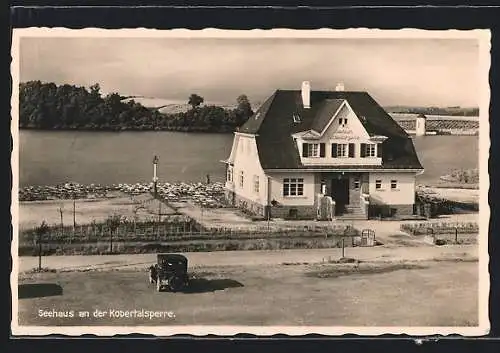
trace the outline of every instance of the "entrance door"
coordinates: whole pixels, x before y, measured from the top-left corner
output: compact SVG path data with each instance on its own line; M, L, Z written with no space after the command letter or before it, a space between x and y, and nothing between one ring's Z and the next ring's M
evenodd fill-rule
M335 206L336 210L336 215L339 215L345 212L345 207L349 202L349 179L343 179L332 179L332 197L336 204Z

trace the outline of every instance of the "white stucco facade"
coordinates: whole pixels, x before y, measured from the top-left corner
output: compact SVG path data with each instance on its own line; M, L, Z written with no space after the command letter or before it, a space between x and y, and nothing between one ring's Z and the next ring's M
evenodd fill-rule
M233 140L233 145L231 154L228 160L229 164L228 168L231 176L226 175L226 189L230 190L241 197L264 206L267 204L267 178L260 164L255 136L246 134L242 134L236 133Z
M270 202L275 201L282 205L293 206L293 205L302 206L309 206L314 205L316 192L319 192L319 185L315 185L315 173L297 172L279 173L269 173L270 187ZM284 179L303 179L303 194L294 196L285 196L283 192Z
M264 170L260 161L256 135L236 131L230 156L225 162L228 168L226 189L236 206L249 202L253 204L251 210L263 211L265 206L272 213L279 213L286 217L286 213L315 215L326 195L334 201L336 212L360 214L369 218L369 211L384 208L376 206L388 206L397 213L406 214L413 212L413 206L415 202L415 181L417 173L422 170L418 163L415 170L404 166L399 169L383 168L383 157L384 142L390 137L379 135L369 134L365 127L367 117L357 115L346 99L327 102L329 110L311 125L297 125L311 130L302 131L292 128L289 136L293 139L295 151L289 153L298 153L301 164L289 169L278 168ZM305 108L310 93L307 84L302 93ZM290 123L301 124L299 113L292 113ZM258 129L250 129L246 131L258 131ZM264 151L268 154L273 151Z
M415 201L415 172L373 172L369 174L369 189L370 203L380 205L412 205ZM380 184L380 188L376 187Z

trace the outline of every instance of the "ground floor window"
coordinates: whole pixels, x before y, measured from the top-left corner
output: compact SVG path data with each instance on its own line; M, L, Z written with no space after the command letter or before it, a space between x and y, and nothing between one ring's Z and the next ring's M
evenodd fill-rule
M391 180L391 189L393 190L397 189L397 180Z
M382 181L380 180L376 180L375 183L375 188L377 189L381 189L382 185Z
M253 179L253 183L254 193L257 193L258 195L260 186L259 183L259 177L260 176L254 175Z
M239 178L239 187L242 188L243 188L244 184L244 172L242 171L240 171Z
M283 196L302 196L304 193L304 182L303 178L285 178L283 181Z

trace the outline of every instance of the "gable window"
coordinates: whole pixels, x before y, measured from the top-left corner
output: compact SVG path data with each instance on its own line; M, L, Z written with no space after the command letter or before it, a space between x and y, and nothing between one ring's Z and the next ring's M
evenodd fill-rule
M233 180L233 171L232 167L228 167L227 172L227 180L228 182L232 182Z
M348 122L347 118L339 118L339 125L342 126L347 126L347 122Z
M283 196L302 196L304 193L304 182L303 178L286 178L284 179L283 180Z
M259 192L260 185L259 184L259 176L255 175L253 177L253 185L254 193L258 194Z
M349 153L348 144L339 144L333 143L332 146L332 157L335 158L339 158L348 157L348 151Z
M325 157L325 144L323 143L303 143L302 147L303 151L302 156L308 158Z
M396 190L397 188L397 180L391 180L391 190Z
M381 189L382 187L382 181L379 179L375 181L375 188L377 189Z
M349 145L345 144L337 144L337 157L347 157L348 148L347 146Z
M331 154L333 158L344 158L348 157L352 158L355 157L355 144L353 143L345 144L341 144L333 143L332 145L332 149Z
M244 171L240 171L239 176L239 187L242 188L244 187Z

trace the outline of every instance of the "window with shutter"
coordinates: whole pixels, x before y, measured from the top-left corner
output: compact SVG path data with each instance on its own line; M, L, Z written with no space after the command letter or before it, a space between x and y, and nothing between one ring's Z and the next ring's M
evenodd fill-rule
M344 158L348 157L348 144L337 144L337 157L340 158Z
M349 143L349 156L350 158L354 158L355 156L355 144L353 143Z
M316 157L320 157L320 144L316 143L303 143L302 154L303 157L309 158Z
M332 145L331 154L333 158L337 158L337 145L336 143L332 143Z
M366 155L366 145L365 143L361 143L360 148L360 157L364 158Z
M322 157L325 157L325 143L320 143L320 155L318 156Z

